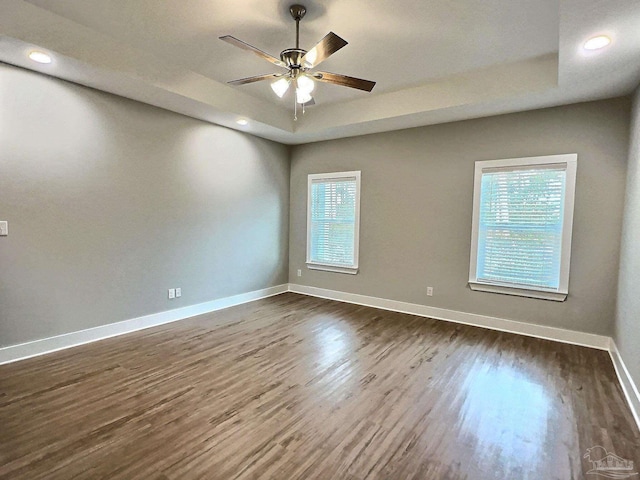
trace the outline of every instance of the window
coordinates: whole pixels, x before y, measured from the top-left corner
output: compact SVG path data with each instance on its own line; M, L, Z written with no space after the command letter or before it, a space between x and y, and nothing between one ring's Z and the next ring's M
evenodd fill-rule
M471 253L469 283L470 289L560 301L565 301L568 291L572 226L577 157L576 153L551 156L476 162L475 173Z
M307 240L307 268L343 273L356 274L358 269L359 221L360 171L322 174L313 174L308 176Z

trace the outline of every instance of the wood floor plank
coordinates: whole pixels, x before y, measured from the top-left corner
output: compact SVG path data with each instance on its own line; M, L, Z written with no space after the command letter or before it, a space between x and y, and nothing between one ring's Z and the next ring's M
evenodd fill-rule
M319 479L585 479L591 466L583 454L596 444L640 466L640 437L606 352L289 293L230 309L0 367L0 479L6 479Z

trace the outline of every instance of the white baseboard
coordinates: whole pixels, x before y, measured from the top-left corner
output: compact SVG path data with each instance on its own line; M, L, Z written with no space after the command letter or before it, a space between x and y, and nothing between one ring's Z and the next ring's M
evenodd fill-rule
M0 365L136 331L177 321L287 292L287 291L317 297L431 318L572 344L609 351L617 375L635 420L640 429L640 394L624 363L615 343L610 337L527 323L487 316L374 297L294 284L285 284L189 306L148 315L110 324L11 346L0 348Z
M88 329L68 333L56 336L0 348L0 365L88 343L168 323L219 310L286 292L288 288L287 284L276 286L223 298L190 306L174 309Z
M289 291L307 295L377 308L453 322L539 338L604 350L609 350L611 337L533 324L475 314L386 299L319 288L294 284L289 284Z
M640 393L638 388L635 384L627 368L613 339L611 339L609 351L614 367L623 391L629 405L634 418L640 430Z

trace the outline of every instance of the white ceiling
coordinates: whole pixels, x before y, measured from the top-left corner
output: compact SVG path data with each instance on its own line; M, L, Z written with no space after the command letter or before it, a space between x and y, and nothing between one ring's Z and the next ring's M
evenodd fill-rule
M0 9L0 60L275 140L291 144L397 129L628 94L640 81L640 2L634 0L406 0L402 2L387 0L302 1L309 11L301 23L301 48L309 49L330 30L350 43L323 63L320 69L377 81L372 93L320 83L313 94L317 103L294 123L291 98L277 99L266 82L234 87L225 84L229 80L281 70L260 58L217 39L227 33L274 55L295 44L295 24L287 11L293 0L172 0L1 0ZM614 38L611 47L588 55L581 47L586 38L603 32ZM35 47L51 52L55 62L42 66L29 61L25 54ZM241 128L234 121L243 116L251 121Z

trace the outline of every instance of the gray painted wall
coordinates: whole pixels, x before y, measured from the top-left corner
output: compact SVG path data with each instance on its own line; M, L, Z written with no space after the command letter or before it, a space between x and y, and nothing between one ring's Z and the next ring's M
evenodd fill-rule
M9 220L9 237L0 237L0 347L92 327L276 285L287 282L288 243L289 151L288 147L87 88L0 64L0 220ZM167 300L167 288L182 287L182 299Z
M619 251L628 145L630 106L629 99L609 100L293 147L290 173L288 147L103 93L5 65L0 65L0 220L10 221L10 236L0 238L0 347L114 322L284 283L290 282L601 334L613 333ZM578 152L579 160L570 291L568 301L559 303L470 291L467 286L474 160ZM304 265L306 236L306 174L362 169L361 272L354 276L307 270ZM640 150L638 93L634 110L617 321L615 325L616 341L637 383L640 376L637 321L640 304L632 289L638 282L640 259L632 239L640 237ZM169 301L165 290L182 286L183 298ZM435 286L435 297L426 297L426 286ZM303 278L296 277L296 269L303 268Z
M614 339L622 357L636 385L640 386L640 296L639 292L640 284L640 87L634 97L631 126L631 134L623 230L622 234L617 312L614 333Z
M615 311L620 238L628 147L630 103L628 98L623 98L338 140L297 146L292 149L291 182L289 280L294 283L563 328L605 335L611 335ZM470 249L474 161L578 152L577 185L569 298L563 303L472 291L467 287ZM346 170L362 170L360 261L360 272L356 276L309 270L305 268L306 225L306 187L308 174ZM426 297L426 286L434 286L434 297ZM295 274L298 267L304 270L301 279Z

